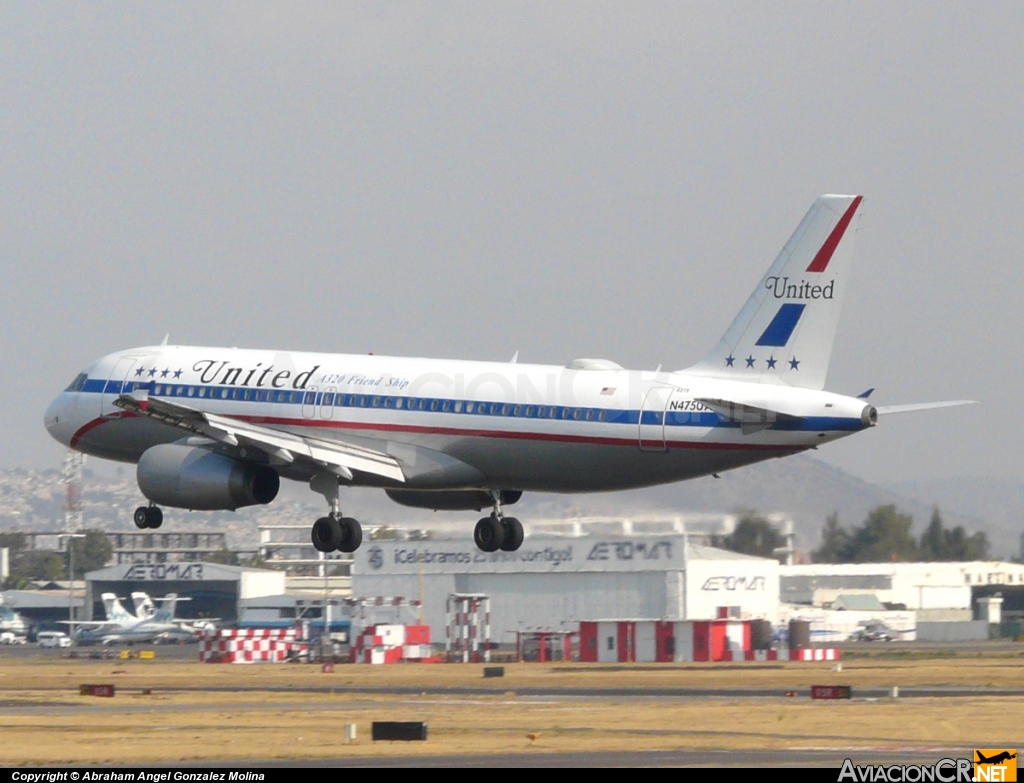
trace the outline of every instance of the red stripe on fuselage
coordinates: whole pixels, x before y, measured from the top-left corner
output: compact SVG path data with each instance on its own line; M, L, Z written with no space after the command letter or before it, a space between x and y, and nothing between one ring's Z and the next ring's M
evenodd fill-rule
M307 428L387 432L400 432L425 435L440 435L601 445L639 447L638 438L581 436L550 433L515 432L498 430L482 430L361 422L348 422L256 416L231 416L236 419L250 423ZM667 448L738 450L800 450L807 447L796 444L752 444L693 441L666 441ZM71 439L70 445L73 449L84 435L103 424L116 418L137 418L137 414L127 412L120 416L97 418L82 426ZM656 438L644 439L647 445L660 445L660 440Z
M857 196L840 220L816 255L806 271L818 273L824 272L855 213L863 197Z
M361 422L348 422L251 416L237 416L233 418L256 424L274 424L283 426L388 432L401 432L428 435L438 435L588 444L622 446L638 446L638 438L622 438L568 435L551 433L516 432L497 430L475 430L455 428ZM763 450L788 450L805 448L794 444L779 445L765 444L716 443L695 441L667 441L667 447L672 448ZM656 444L662 442L656 438L645 439L646 444Z

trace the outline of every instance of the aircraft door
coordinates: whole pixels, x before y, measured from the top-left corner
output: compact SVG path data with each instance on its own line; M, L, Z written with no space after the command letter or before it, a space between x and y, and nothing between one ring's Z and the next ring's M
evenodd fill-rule
M336 388L332 386L327 388L321 397L320 406L320 419L332 419L335 404Z
M663 452L667 450L665 434L665 420L668 404L674 390L673 386L662 384L654 384L646 393L640 413L638 425L639 449L643 451Z
M310 387L304 392L302 400L301 411L303 418L311 419L315 417L316 411L316 402L318 395L318 387Z
M106 382L101 396L100 415L107 418L120 414L120 409L113 406L113 402L121 394L126 382L130 380L130 375L140 357L121 357L116 362Z

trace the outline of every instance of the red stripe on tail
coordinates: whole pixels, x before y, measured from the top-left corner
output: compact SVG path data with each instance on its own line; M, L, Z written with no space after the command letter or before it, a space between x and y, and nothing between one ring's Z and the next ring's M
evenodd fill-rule
M818 273L825 271L837 246L842 239L863 197L857 196L818 252L806 271Z

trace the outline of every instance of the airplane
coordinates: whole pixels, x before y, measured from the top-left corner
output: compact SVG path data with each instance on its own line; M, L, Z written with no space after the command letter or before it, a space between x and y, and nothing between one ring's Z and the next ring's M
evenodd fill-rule
M150 504L136 508L133 521L141 529L161 527L163 506L197 510L227 510L274 501L282 478L305 482L325 499L330 512L313 523L310 538L320 552L354 552L363 540L360 522L341 513L341 487L376 486L399 504L430 510L493 510L475 524L474 541L483 552L516 551L523 543L523 525L504 511L526 492L592 492L638 488L705 476L804 451L876 426L881 415L967 404L966 400L875 407L868 399L823 390L852 261L862 196L824 195L815 202L716 346L696 365L676 371L627 370L610 360L583 358L558 366L506 363L186 346L158 345L118 351L93 362L48 406L44 426L59 443L93 456L137 464L137 483Z
M21 614L5 605L1 596L0 598L0 632L8 632L17 636L21 636L27 634L29 626Z
M166 604L149 617L137 616L127 611L114 593L103 593L101 596L107 616L107 620L93 621L76 621L75 625L81 628L77 637L78 641L85 643L92 642L107 644L114 642L144 642L166 637L175 637L183 632L181 622L174 617L178 601L188 600L173 593L161 599L156 599ZM71 621L60 621L67 625ZM147 594L146 601L151 601Z

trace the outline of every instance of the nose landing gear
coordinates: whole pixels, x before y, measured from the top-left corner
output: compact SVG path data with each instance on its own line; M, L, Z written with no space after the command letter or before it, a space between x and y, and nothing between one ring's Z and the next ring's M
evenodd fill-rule
M140 529L157 529L162 525L163 517L161 509L154 505L137 507L134 513L133 518L136 527Z
M519 520L513 517L504 517L501 508L501 493L497 491L491 491L495 501L494 510L490 516L479 520L474 530L474 542L481 551L488 552L494 552L499 550L511 552L519 549L524 539L524 529Z

